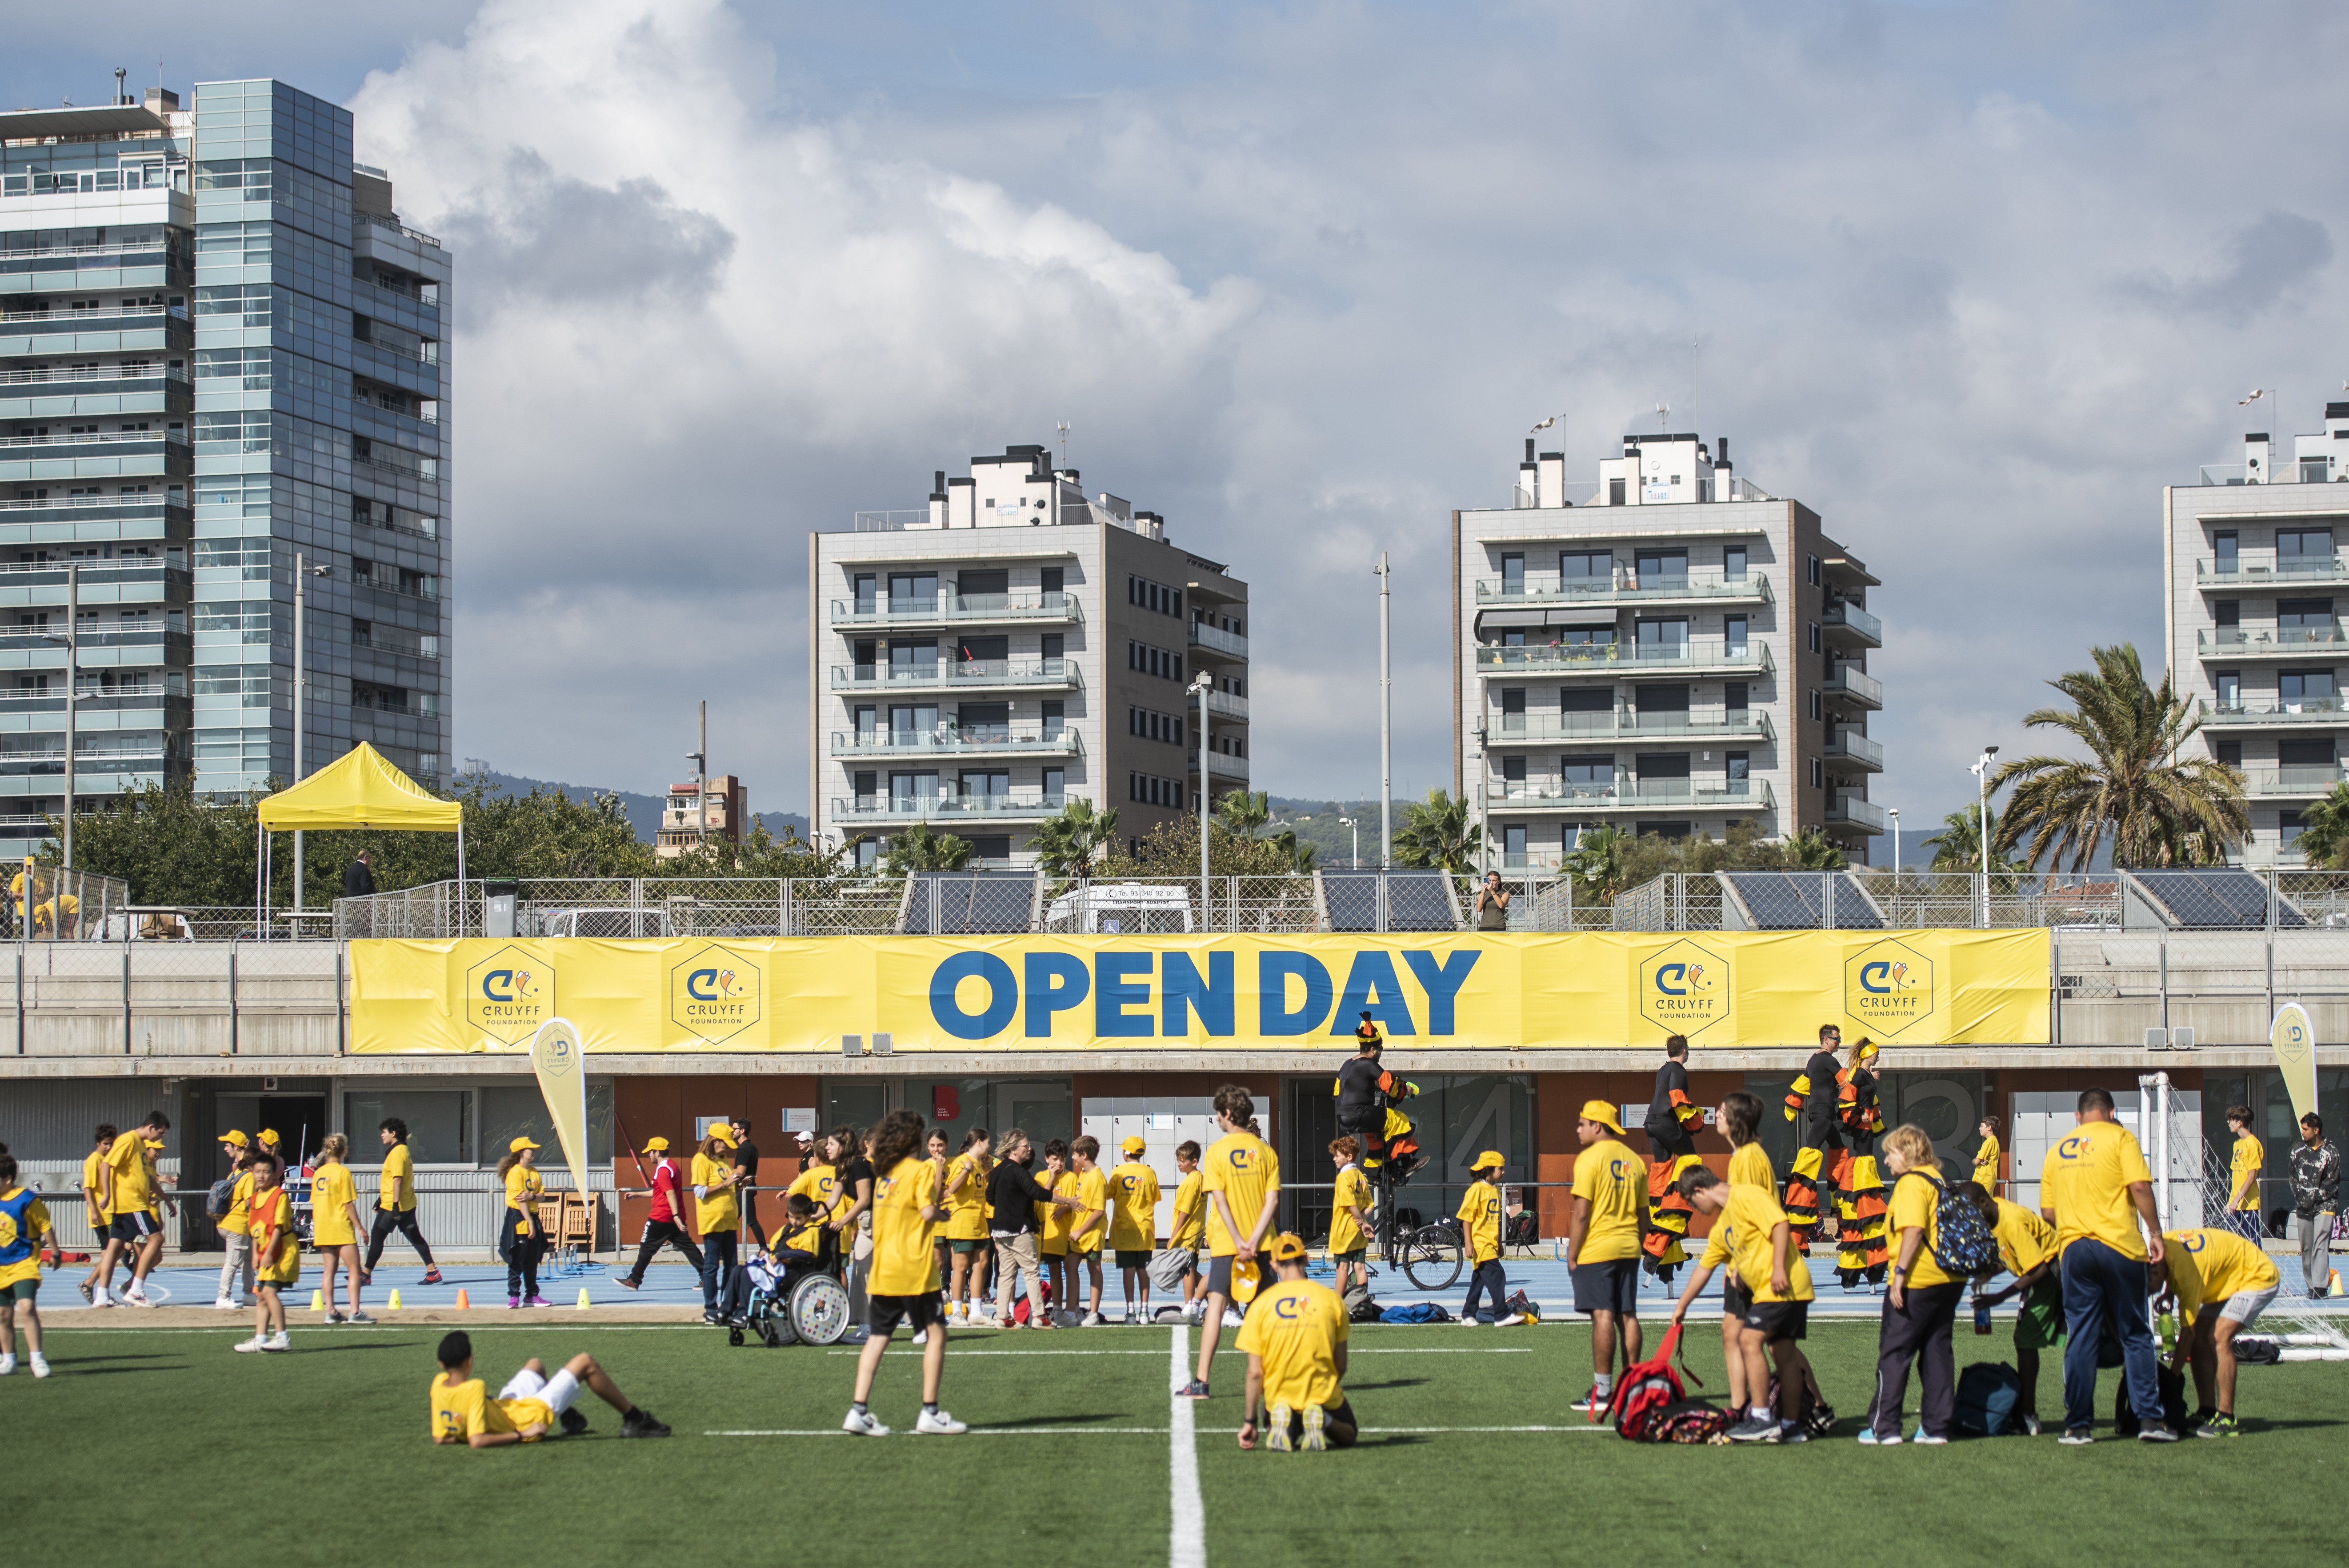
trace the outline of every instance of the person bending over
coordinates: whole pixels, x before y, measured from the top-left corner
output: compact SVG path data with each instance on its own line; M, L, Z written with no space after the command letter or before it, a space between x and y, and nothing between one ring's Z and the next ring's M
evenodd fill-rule
M2239 1436L2235 1408L2237 1361L2233 1346L2237 1334L2251 1326L2281 1290L2281 1270L2261 1248L2225 1229L2206 1228L2164 1233L2164 1260L2150 1271L2174 1298L2182 1326L2172 1361L2173 1369L2190 1363L2200 1410L2193 1428L2197 1439Z
M1253 1449L1259 1438L1275 1452L1352 1447L1360 1429L1340 1383L1347 1368L1350 1326L1340 1297L1335 1292L1306 1278L1307 1247L1295 1233L1282 1233L1268 1249L1278 1282L1257 1295L1237 1339L1237 1348L1248 1357L1243 1424L1237 1438L1241 1449Z
M1730 1226L1733 1265L1754 1296L1739 1336L1748 1397L1754 1400L1746 1419L1732 1427L1727 1434L1733 1442L1803 1442L1808 1439L1800 1419L1801 1401L1807 1385L1799 1342L1806 1336L1807 1308L1815 1294L1805 1260L1796 1253L1787 1213L1769 1192L1750 1186L1730 1186L1702 1165L1682 1172L1680 1190L1696 1212L1715 1216ZM1680 1324L1711 1273L1701 1264L1684 1286L1674 1311L1674 1325ZM1779 1373L1780 1407L1775 1414L1763 1403L1774 1359Z
M492 1399L482 1380L473 1376L473 1352L468 1333L460 1330L444 1336L435 1354L441 1370L431 1384L429 1434L435 1445L463 1443L477 1449L584 1433L589 1429L585 1417L572 1408L583 1387L591 1390L622 1415L622 1439L668 1437L672 1429L624 1395L591 1355L582 1352L550 1377L541 1360L531 1358Z

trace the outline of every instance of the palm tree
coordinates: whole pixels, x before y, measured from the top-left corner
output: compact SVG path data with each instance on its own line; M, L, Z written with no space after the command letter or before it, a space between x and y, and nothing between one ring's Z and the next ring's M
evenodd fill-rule
M974 846L968 841L953 835L936 833L926 820L889 839L882 865L885 873L898 877L923 872L947 872L966 869L971 859Z
M1268 791L1232 790L1225 794L1216 807L1216 822L1237 839L1253 841L1271 820Z
M1981 811L1971 808L1947 813L1943 819L1942 830L1923 841L1933 852L1930 869L1936 872L1970 872L1981 869ZM1994 843L2000 818L1995 810L1987 811Z
M1600 903L1612 903L1630 884L1627 861L1633 837L1611 824L1603 823L1583 830L1576 850L1566 859L1566 867L1573 877L1578 892Z
M2335 870L2349 869L2349 783L2337 783L2326 796L2301 810L2302 830L2296 843L2308 867Z
M1845 851L1827 840L1818 829L1808 829L1786 840L1785 845L1785 859L1789 868L1829 871L1847 869L1848 861Z
M1482 829L1471 820L1466 799L1454 799L1445 789L1431 789L1424 802L1409 802L1403 808L1402 826L1394 833L1392 853L1396 865L1415 869L1435 869L1456 874L1473 872L1481 847Z
M1093 876L1096 861L1113 842L1120 814L1114 808L1097 812L1091 799L1080 798L1069 800L1061 813L1039 826L1032 841L1041 869L1049 875L1064 881Z
M2029 835L2025 862L2035 867L2069 855L2074 872L2084 870L2109 833L2115 865L2125 868L2219 864L2250 830L2241 775L2212 758L2179 758L2182 747L2200 727L2166 674L2158 689L2149 686L2133 645L2091 648L2095 669L2070 672L2049 683L2073 701L2072 711L2041 708L2025 717L2025 726L2061 728L2088 749L2087 759L2037 755L2005 764L1991 780L1992 789L2014 782L2005 820L1994 828L1990 852L2004 855Z

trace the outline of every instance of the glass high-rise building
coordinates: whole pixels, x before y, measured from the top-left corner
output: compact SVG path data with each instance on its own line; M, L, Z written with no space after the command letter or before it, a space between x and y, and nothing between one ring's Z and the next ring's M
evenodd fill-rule
M305 774L366 739L428 785L448 776L449 258L438 242L398 222L388 174L354 164L349 112L274 80L199 84L191 107L162 88L103 106L0 113L0 857L26 851L63 804L68 565L78 565L76 796L85 810L122 790L188 775L202 792L244 793L295 777L296 560L305 567Z

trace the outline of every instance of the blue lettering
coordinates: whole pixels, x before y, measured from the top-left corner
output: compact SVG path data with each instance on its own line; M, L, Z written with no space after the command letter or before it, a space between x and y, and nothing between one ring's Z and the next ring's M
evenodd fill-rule
M1890 967L1889 962L1878 960L1864 965L1860 974L1861 984L1864 990L1879 994L1889 993L1891 988L1889 984L1884 983L1889 975Z
M983 1040L999 1034L1009 1026L1019 1006L1019 988L1009 965L991 953L964 953L944 961L934 973L930 989L931 1012L937 1025L957 1039ZM984 1011L975 1016L962 1011L955 995L959 982L971 976L985 980L989 987L989 1001Z
M1083 963L1071 954L1049 953L1029 953L1025 958L1025 979L1027 993L1025 1033L1029 1038L1047 1038L1052 1035L1052 1013L1079 1006L1091 992L1091 977Z
M513 999L510 990L504 991L494 988L502 982L510 985L512 978L512 971L509 970L492 971L483 976L482 993L490 1001L509 1002Z
M1351 1035L1355 1013L1367 1010L1391 1037L1415 1036L1416 1030L1389 953L1381 949L1363 949L1353 955L1342 997L1335 1008L1329 1032L1333 1035Z
M1449 953L1440 966L1433 954L1417 951L1405 952L1404 959L1429 998L1429 1031L1430 1036L1452 1036L1455 1028L1455 999L1482 954L1472 950Z
M1161 1035L1176 1040L1188 1037L1188 1015L1195 1013L1203 1029L1211 1037L1231 1037L1235 1034L1236 994L1234 954L1228 951L1207 953L1207 975L1203 980L1190 953L1168 952L1163 955L1161 969L1163 1009Z
M1149 981L1154 965L1152 954L1100 952L1095 954L1095 1034L1101 1037L1150 1037L1153 1020L1145 1014L1136 1015L1125 1011L1130 1006L1147 1006L1151 1001Z
M718 973L713 968L693 971L688 977L688 993L692 999L703 1001L714 1001L719 999L715 992L704 986L714 984Z
M1687 966L1679 963L1660 966L1655 976L1655 985L1660 993L1671 995L1686 995L1685 984L1676 984L1684 981Z
M1333 1000L1333 982L1324 965L1308 954L1268 950L1259 954L1259 1034L1271 1037L1298 1037L1313 1034L1329 1016ZM1292 975L1303 980L1307 991L1302 1010L1292 1014L1286 1009L1286 980Z

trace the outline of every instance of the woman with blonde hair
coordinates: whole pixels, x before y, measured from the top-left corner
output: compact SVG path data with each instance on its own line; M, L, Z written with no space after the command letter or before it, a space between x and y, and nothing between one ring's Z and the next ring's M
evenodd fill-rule
M323 1294L326 1323L370 1324L373 1320L361 1309L362 1283L358 1243L360 1230L354 1179L345 1161L349 1145L346 1136L337 1132L324 1139L311 1181L313 1238L324 1267ZM336 1267L347 1272L348 1318L334 1306Z
M1895 1177L1889 1209L1889 1226L1896 1248L1880 1320L1878 1367L1867 1423L1857 1440L1864 1444L1897 1445L1910 1364L1917 1361L1922 1385L1921 1423L1914 1440L1930 1445L1947 1443L1954 1429L1957 1394L1951 1327L1968 1282L1940 1268L1936 1250L1940 1241L1937 1208L1945 1190L1940 1163L1927 1132L1913 1124L1903 1124L1883 1138L1886 1165Z
M538 1294L537 1265L545 1249L545 1236L538 1217L536 1200L544 1192L543 1178L535 1171L535 1154L540 1146L524 1135L511 1140L508 1152L497 1167L506 1197L506 1207L500 1228L499 1251L508 1266L509 1309L551 1305Z
M697 1201L696 1222L702 1235L702 1280L706 1323L722 1324L725 1318L719 1303L729 1276L738 1265L740 1217L733 1159L734 1140L723 1125L713 1125L693 1160L690 1183Z

